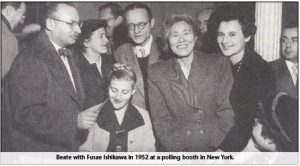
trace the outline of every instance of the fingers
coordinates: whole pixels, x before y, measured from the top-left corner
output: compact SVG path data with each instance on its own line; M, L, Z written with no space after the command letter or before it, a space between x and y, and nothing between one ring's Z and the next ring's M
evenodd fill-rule
M92 109L90 108L86 110L79 113L78 116L77 127L81 129L88 129L92 127L96 120L97 118L98 112L97 110L99 109L94 109L97 107L95 107Z

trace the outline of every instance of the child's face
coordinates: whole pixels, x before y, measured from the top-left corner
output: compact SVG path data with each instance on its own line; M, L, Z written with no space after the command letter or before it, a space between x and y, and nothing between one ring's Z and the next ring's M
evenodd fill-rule
M112 79L109 88L109 98L115 110L119 110L123 108L127 107L128 103L129 103L132 96L135 92L134 82L132 81L122 80Z
M253 128L252 135L253 140L257 149L259 149L261 151L276 151L276 147L274 141L268 138L264 138L261 134L262 134L262 129L263 125L256 119L255 120L255 124Z

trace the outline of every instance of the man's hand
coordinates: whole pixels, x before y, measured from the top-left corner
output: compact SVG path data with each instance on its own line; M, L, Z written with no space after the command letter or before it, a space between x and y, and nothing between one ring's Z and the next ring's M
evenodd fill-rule
M99 106L100 105L97 105L93 106L83 111L78 114L77 123L77 128L80 129L90 129L92 127L96 120L98 114L99 108L98 110Z

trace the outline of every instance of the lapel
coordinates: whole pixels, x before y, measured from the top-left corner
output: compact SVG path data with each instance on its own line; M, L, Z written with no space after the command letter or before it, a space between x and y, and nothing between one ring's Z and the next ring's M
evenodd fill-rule
M132 67L135 72L137 80L136 87L137 85L137 90L142 96L143 97L145 96L144 89L144 83L142 75L137 58L136 54L134 50L134 48L132 44L131 43L129 48L128 46L129 52L130 53L125 56L127 64Z
M293 82L292 77L284 60L282 58L279 62L279 66L278 77L279 78L278 81L280 85L281 86L286 89L294 89L295 87L295 86Z
M123 121L121 125L119 125L117 118L114 112L114 108L109 100L106 100L100 110L96 122L100 128L101 128L111 133L114 133L118 131L123 130L127 132L144 125L145 123L142 117L142 116L134 106L129 102L128 108L127 109L124 115Z
M157 40L157 39L153 37L153 40L151 44L151 48L149 56L148 65L150 65L159 61L160 54L158 48L156 40Z
M186 103L189 107L197 109L202 109L201 102L198 101L202 101L201 96L205 96L203 95L198 95L197 91L198 92L204 90L198 89L202 87L204 88L204 86L199 86L197 85L201 85L204 80L201 79L203 78L207 78L203 76L208 72L203 63L199 63L199 57L197 57L197 54L194 54L194 57L190 71L189 78L189 80L186 80L181 70L179 65L176 61L176 58L172 58L171 61L169 68L170 68L167 72L167 78L170 84L171 88L175 94L174 96L178 97L181 101Z
M72 83L66 68L63 63L54 46L53 46L45 32L42 32L38 37L38 42L39 42L41 46L36 48L39 48L41 52L44 52L42 54L38 54L40 59L47 65L49 70L53 75L57 82L63 87L62 89L68 93L81 107L81 102L84 97L84 94L81 81L79 74L78 68L77 68L75 63L73 57L71 56L69 61L70 67L73 73L74 81L75 85L77 89L77 94L75 91Z

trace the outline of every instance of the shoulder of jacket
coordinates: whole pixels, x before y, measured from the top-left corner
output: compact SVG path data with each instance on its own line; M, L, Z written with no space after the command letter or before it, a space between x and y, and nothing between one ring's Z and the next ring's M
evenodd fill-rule
M115 50L115 54L121 54L125 52L123 51L129 50L133 47L131 43L127 42L128 43L125 43L118 47L116 51Z

